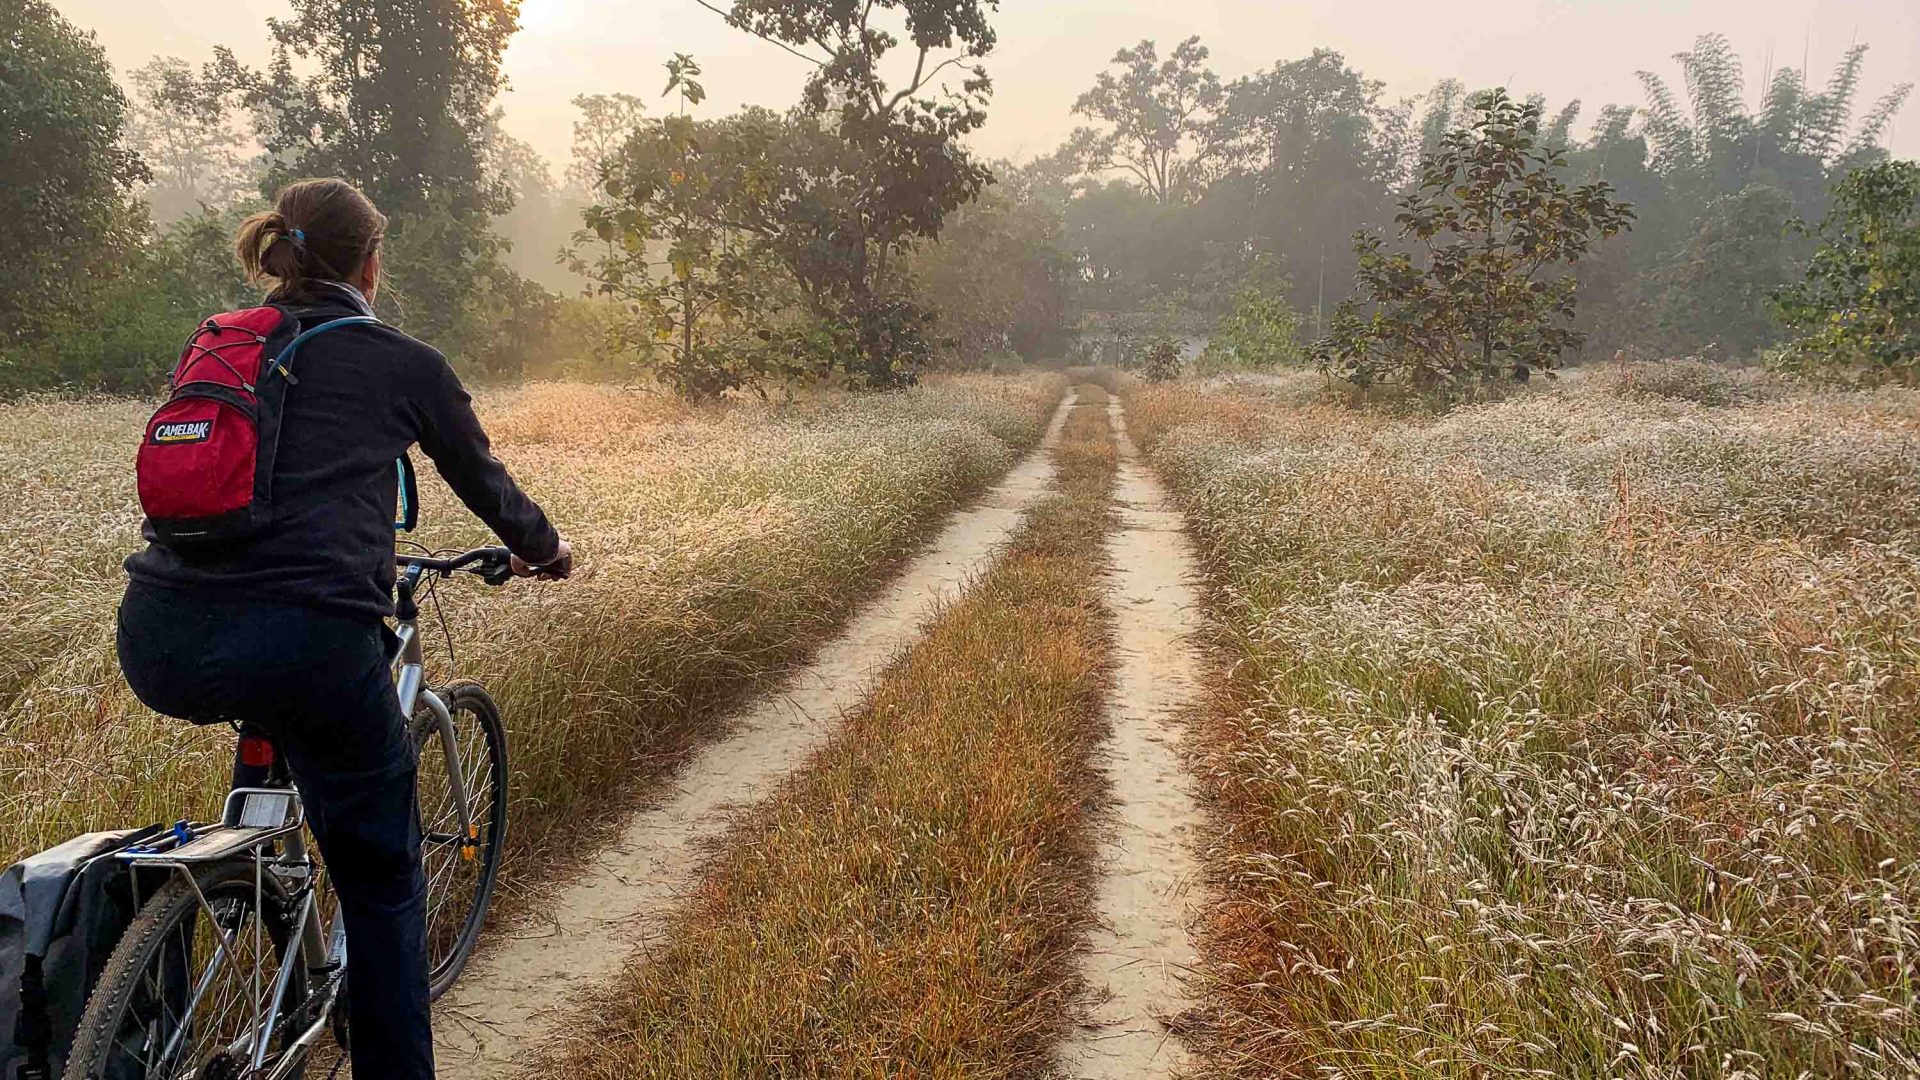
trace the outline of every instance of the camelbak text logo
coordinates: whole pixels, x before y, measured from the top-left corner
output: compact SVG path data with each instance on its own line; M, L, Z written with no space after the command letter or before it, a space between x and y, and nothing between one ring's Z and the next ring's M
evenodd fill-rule
M204 442L209 439L212 419L194 421L161 423L155 427L152 440L156 444L170 444Z

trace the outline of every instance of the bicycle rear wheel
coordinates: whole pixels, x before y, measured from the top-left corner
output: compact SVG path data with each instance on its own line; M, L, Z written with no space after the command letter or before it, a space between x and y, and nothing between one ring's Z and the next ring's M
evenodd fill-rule
M430 711L415 717L415 734L420 747L419 796L424 837L423 858L427 880L427 928L430 992L436 1000L457 978L475 948L495 886L507 828L507 742L498 708L484 689L474 683L458 683L439 691L453 721L453 746L448 748ZM453 777L461 778L468 809L468 826L463 834Z
M69 1080L181 1080L249 1075L291 933L292 905L274 874L260 874L261 902L256 903L255 866L249 861L213 865L196 873L200 896L188 880L175 876L146 902L110 957L84 1011L64 1075ZM297 956L263 1064L270 1071L293 1046L307 995L307 964Z

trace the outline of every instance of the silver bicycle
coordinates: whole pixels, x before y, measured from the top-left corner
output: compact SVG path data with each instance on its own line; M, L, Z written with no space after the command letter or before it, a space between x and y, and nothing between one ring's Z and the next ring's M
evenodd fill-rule
M143 904L90 996L64 1075L70 1080L277 1080L296 1076L329 1026L343 1048L350 1042L343 1005L350 952L321 863L309 850L301 800L272 741L243 729L238 760L260 780L231 790L218 823L179 823L165 839L121 853ZM496 586L511 576L507 549L491 546L448 557L401 555L396 594L395 686L420 754L420 805L428 907L429 982L435 999L451 986L473 951L492 896L507 827L507 746L499 712L484 690L470 681L426 687L417 595L456 573L471 573Z

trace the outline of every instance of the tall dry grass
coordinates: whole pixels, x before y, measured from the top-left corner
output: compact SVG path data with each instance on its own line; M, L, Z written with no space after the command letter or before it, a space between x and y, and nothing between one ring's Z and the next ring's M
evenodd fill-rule
M1061 493L1038 506L1010 549L881 680L872 698L758 817L735 831L662 947L636 959L623 980L589 1009L543 1071L585 1078L684 1077L1000 1077L1040 1074L1068 1016L1075 926L1087 917L1092 838L1089 813L1101 789L1090 758L1101 734L1099 708L1106 639L1095 553L1106 526L1114 460L1099 389L1087 387L1059 446Z
M1228 897L1210 920L1205 973L1213 992L1203 1037L1222 1075L1911 1077L1920 1071L1920 738L1920 395L1904 392L1822 394L1772 387L1762 394L1699 392L1695 372L1663 372L1634 386L1602 377L1428 420L1318 405L1298 388L1140 389L1130 399L1134 428L1184 504L1214 577L1213 608L1233 665L1199 759L1224 836L1214 854Z
M892 395L694 410L655 398L582 385L546 384L483 395L479 406L500 454L576 544L582 570L568 583L489 590L461 581L441 586L457 662L448 664L431 605L424 625L437 669L483 680L503 705L512 744L514 855L528 854L651 776L713 710L756 678L792 662L846 613L885 569L936 524L944 511L1001 472L1036 438L1062 388L1059 380L959 378ZM112 654L113 613L123 582L118 560L137 544L129 456L147 405L113 401L33 401L0 407L0 470L14 480L0 495L0 539L11 553L0 586L0 863L84 829L207 813L217 805L232 735L196 729L147 713L122 685ZM425 492L423 543L459 547L488 539L435 478Z

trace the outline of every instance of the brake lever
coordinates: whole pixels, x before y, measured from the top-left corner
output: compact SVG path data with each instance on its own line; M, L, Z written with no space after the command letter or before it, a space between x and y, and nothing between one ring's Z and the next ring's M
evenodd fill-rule
M510 560L502 560L491 568L480 572L481 580L491 586L502 586L514 577Z

